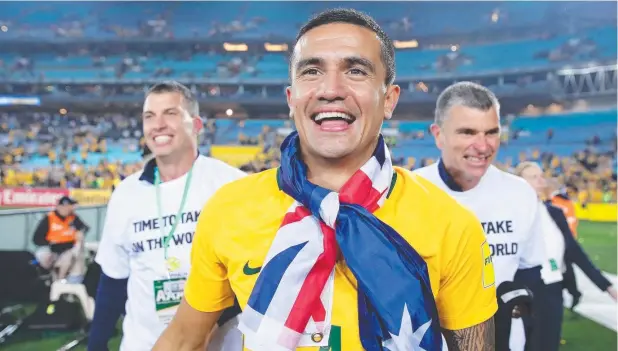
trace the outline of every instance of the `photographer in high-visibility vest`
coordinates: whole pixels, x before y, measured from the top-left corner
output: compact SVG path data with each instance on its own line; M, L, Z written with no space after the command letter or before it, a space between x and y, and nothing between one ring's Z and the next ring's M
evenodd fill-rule
M567 188L555 179L548 179L547 182L548 187L547 190L547 196L546 200L550 200L553 205L561 209L565 216L570 229L575 239L577 239L577 229L579 222L576 216L574 202L569 198Z
M63 196L54 210L41 219L34 234L33 241L38 247L35 253L36 258L42 268L51 270L54 280L59 279L66 279L72 282L80 283L85 271L85 265L84 234L88 231L89 227L74 213L74 207L77 202L68 196Z

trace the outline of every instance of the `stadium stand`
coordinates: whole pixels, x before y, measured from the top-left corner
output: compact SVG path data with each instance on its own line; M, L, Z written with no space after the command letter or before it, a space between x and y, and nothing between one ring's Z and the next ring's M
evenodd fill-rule
M229 120L227 113L210 111L200 149L252 172L277 165L278 144L293 127L289 121L275 118L285 113L282 92L287 80L287 51L302 18L334 5L327 2L281 3L275 7L263 2L165 3L148 4L103 2L83 3L16 3L4 3L0 23L0 40L12 44L0 53L0 92L54 99L49 108L0 110L0 151L3 186L51 186L111 189L117 182L140 167L143 145L138 107L141 94L154 80L178 79L191 85L196 94L208 99L230 98L244 114ZM555 175L587 189L586 179L615 200L615 171L607 172L616 162L615 102L599 110L588 106L569 112L568 99L556 100L556 92L546 93L557 84L562 85L562 95L604 93L612 92L616 83L615 67L617 44L615 18L609 13L615 4L584 5L575 3L558 6L547 3L450 3L448 13L434 3L395 3L383 6L367 3L356 4L357 8L375 16L399 45L396 53L398 82L405 87L396 120L384 124L397 162L411 169L436 161L437 153L428 132L432 110L414 111L432 103L440 90L458 78L480 81L506 99L503 145L498 161L505 167L513 167L522 159L541 159ZM256 113L242 102L251 98L277 101L278 110ZM558 73L570 67L606 67L614 67L606 74L582 76ZM547 95L538 104L550 107L526 114L522 95ZM111 110L101 105L98 110L72 107L82 101L117 101L124 99ZM214 84L221 79L228 79L227 84ZM508 103L512 96L518 103ZM575 180L569 172L581 177Z
M617 45L616 2L335 2L317 1L297 2L227 1L205 2L3 2L0 15L0 206L14 207L4 201L7 191L41 192L39 207L56 204L49 195L80 194L81 204L104 204L118 182L141 169L145 155L141 116L144 93L155 82L174 79L188 86L199 98L205 128L199 143L200 152L223 160L251 174L280 165L279 144L294 129L285 100L284 90L288 83L288 57L301 22L327 8L352 6L373 16L396 42L397 80L403 91L393 119L384 124L383 131L396 164L412 170L438 161L439 154L429 130L438 93L455 81L470 80L487 86L501 98L502 145L495 165L511 171L522 161L539 161L549 176L565 187L578 206L613 204L617 202ZM590 329L582 328L585 349L597 349L616 342L615 334L594 341ZM44 340L32 347L38 350L57 349L46 344ZM610 257L615 271L615 235ZM97 211L90 219L102 222L104 214ZM21 285L11 290L18 297ZM22 239L14 241L21 248Z
M113 38L120 36L127 37L171 35L175 38L202 36L215 36L221 34L239 38L255 37L260 38L287 33L294 33L301 21L312 14L333 6L333 2L314 1L293 4L284 2L274 7L268 3L254 2L230 3L222 2L208 4L170 3L153 4L146 7L136 3L121 4L112 2L100 3L85 3L41 4L34 6L12 3L3 6L3 18L9 24L15 21L17 26L10 36L17 37L53 38L58 36L72 38L88 37L100 39ZM478 15L483 12L488 20L497 5L490 3L472 5L476 11L470 11L470 4L451 4L453 12L445 15L439 6L428 4L420 4L412 8L406 4L394 2L385 7L377 7L371 3L355 5L360 10L370 13L391 29L406 31L409 27L396 22L396 18L407 17L409 23L418 23L416 30L422 35L445 34L444 24L449 23L447 33L460 33L499 28L513 25L508 22L479 21ZM546 4L507 3L500 6L503 10L518 18L518 25L534 25L543 21L545 13L551 7ZM431 21L432 17L441 17L441 22Z
M264 54L246 53L226 54L195 51L183 58L164 53L144 53L99 55L85 50L75 52L57 54L41 53L26 56L7 53L0 55L0 60L6 63L4 77L21 80L69 80L75 82L85 82L100 79L122 79L131 80L163 77L176 79L198 77L238 78L249 81L253 79L286 79L288 73L286 55L281 53L268 53ZM475 45L453 46L447 48L419 50L408 49L399 51L396 58L401 76L423 78L441 73L459 73L463 74L528 69L546 68L567 62L574 63L594 61L606 62L615 57L617 42L615 27L588 30L580 36L561 35L540 40L536 38Z
M19 19L14 26L11 21L0 21L6 30L0 36L6 40L41 38L105 40L115 38L134 38L171 40L183 38L271 39L275 41L288 40L298 27L297 18L303 18L330 5L323 2L278 5L276 12L266 3L250 3L241 5L233 3L201 4L157 4L147 10L135 4L123 4L122 8L110 3L39 5L36 9L16 3L5 5L4 17ZM182 52L158 52L152 48L135 48L128 53L122 44L98 46L94 49L81 46L74 47L72 51L61 50L39 52L26 55L18 52L3 52L0 57L0 77L21 81L56 80L83 82L98 80L135 80L151 78L196 78L283 79L287 76L286 54L278 53L235 52L231 53L214 52L208 45L198 45ZM475 73L554 67L561 64L596 61L600 63L610 61L615 57L617 42L615 24L600 22L598 26L573 34L553 31L548 25L539 31L516 36L507 31L498 41L467 40L461 45L430 45L400 50L397 54L400 76L423 78L442 73ZM510 17L499 22L500 12L488 4L474 4L471 9L462 4L450 5L458 18L449 19L437 14L438 8L430 4L419 4L415 12L405 3L395 3L383 9L368 4L359 6L380 19L393 36L409 37L413 26L414 37L470 33L520 29L525 26L536 27L555 10L546 5L522 3L504 4L502 11ZM195 11L195 7L209 6L203 11ZM433 16L439 17L441 21L427 21ZM479 20L480 13L486 16L486 21ZM291 10L296 16L287 16Z

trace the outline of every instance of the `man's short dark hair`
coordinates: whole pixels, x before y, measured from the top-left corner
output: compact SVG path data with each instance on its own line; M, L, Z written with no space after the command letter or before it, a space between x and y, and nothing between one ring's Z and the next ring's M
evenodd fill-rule
M185 107L189 113L192 117L199 116L199 104L196 97L189 88L178 82L174 81L166 81L155 84L147 91L146 96L149 96L150 94L171 93L175 92L181 94L183 97Z
M381 45L381 58L386 70L386 75L385 84L390 85L394 83L396 70L395 63L395 49L392 41L373 18L368 15L354 9L340 8L327 10L321 13L312 18L301 28L296 37L292 48L292 52L289 59L290 67L290 76L291 76L293 56L294 56L294 49L301 37L305 35L308 31L321 26L334 23L345 23L360 26L369 29L377 35Z

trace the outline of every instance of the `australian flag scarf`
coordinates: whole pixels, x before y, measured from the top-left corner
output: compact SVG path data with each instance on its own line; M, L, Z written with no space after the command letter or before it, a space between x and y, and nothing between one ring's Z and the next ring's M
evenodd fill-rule
M326 346L330 331L331 310L334 290L334 268L339 248L347 265L358 281L358 307L360 339L364 349L370 351L444 350L436 306L432 293L426 264L416 251L390 226L376 218L372 213L384 204L392 182L393 170L389 151L381 135L373 155L344 185L338 194L308 182L306 165L300 159L298 132L292 132L281 145L280 185L283 191L296 200L287 212L267 255L260 274L240 319L239 329L245 334L245 346L252 351L291 351L300 346Z

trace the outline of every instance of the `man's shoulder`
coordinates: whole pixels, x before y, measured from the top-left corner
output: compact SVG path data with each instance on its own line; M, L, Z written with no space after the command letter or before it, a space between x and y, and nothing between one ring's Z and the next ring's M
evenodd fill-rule
M448 188L444 183L440 176L437 163L435 163L430 165L420 168L411 171L412 174L422 179L425 183L429 183L442 190L448 193Z
M398 174L398 177L402 177L407 191L420 192L428 195L439 194L438 196L444 195L450 198L447 194L430 179L425 175L431 172L431 170L424 170L425 168L432 167L430 166L412 171L403 168L395 167Z
M143 181L139 179L144 171L142 168L141 170L126 177L116 185L114 189L113 194L122 194L129 193L137 191L142 185Z
M400 200L402 204L408 203L423 203L422 208L425 210L438 211L442 212L447 211L451 213L462 211L467 212L467 210L454 198L441 188L423 176L423 174L416 171L410 171L402 168L396 167L398 178L398 183L400 176L403 188L400 194Z
M518 176L502 170L492 165L488 171L491 177L487 177L488 186L486 187L487 191L494 192L505 195L505 194L522 199L533 199L535 202L537 196L535 190L522 178Z
M235 180L220 187L204 206L199 217L196 232L203 237L208 237L207 242L217 249L219 257L225 257L232 254L234 245L230 246L230 242L241 242L246 246L253 246L256 239L252 233L261 232L276 233L277 229L282 222L287 209L292 205L293 199L280 190L277 183L277 169L270 169Z
M437 163L435 163L430 165L416 169L410 173L419 175L425 177L423 178L433 177L433 176L438 174L437 169Z
M226 184L219 188L207 204L207 207L215 208L220 211L248 206L259 206L261 199L283 194L279 189L277 182L277 169L275 168L243 177Z
M227 178L230 180L238 179L246 175L239 169L225 162L215 158L207 157L209 156L200 155L197 160L196 165L210 174L214 174L218 176L223 178Z
M397 169L399 184L401 176L400 190L394 190L397 209L395 210L398 215L396 221L403 226L408 226L413 222L415 226L419 226L432 233L431 240L436 241L431 245L436 245L443 240L451 240L458 243L458 237L464 232L475 226L482 235L482 228L478 219L471 210L438 186L417 173L402 169ZM418 238L408 240L427 240Z

